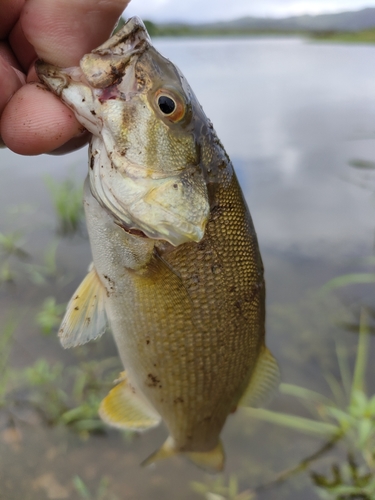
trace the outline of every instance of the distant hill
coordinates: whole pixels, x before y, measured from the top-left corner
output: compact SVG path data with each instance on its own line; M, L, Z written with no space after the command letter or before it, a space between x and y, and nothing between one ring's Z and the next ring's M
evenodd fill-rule
M224 28L245 28L253 30L302 31L360 31L375 27L375 8L368 8L357 11L353 11L334 14L310 15L296 16L278 19L249 17L241 18L233 21L205 24L199 27Z
M367 8L357 11L352 11L333 14L295 16L277 19L271 18L245 17L230 21L196 24L172 23L157 24L147 21L147 27L151 35L203 35L218 34L276 32L281 33L306 32L310 33L329 32L356 32L375 28L375 8Z

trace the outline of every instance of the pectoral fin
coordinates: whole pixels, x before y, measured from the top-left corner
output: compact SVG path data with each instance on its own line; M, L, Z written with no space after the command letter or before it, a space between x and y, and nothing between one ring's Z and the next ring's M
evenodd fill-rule
M200 468L211 473L216 473L222 471L224 467L225 458L222 443L219 441L218 445L214 449L207 452L181 452L182 455L186 456L187 458ZM180 453L179 451L175 449L173 437L169 436L160 449L159 449L149 457L142 463L142 466L150 465L156 462L170 457Z
M143 431L156 426L160 423L161 419L154 409L137 393L135 388L130 385L126 377L125 371L121 380L108 394L103 400L100 405L99 414L103 421L112 426L117 428L126 430Z
M275 359L269 350L265 347L264 347L258 359L254 372L251 377L250 382L243 395L240 400L239 405L244 406L258 407L266 402L279 385L280 377L279 367Z
M62 345L65 348L73 347L84 344L101 336L106 330L108 323L105 308L106 291L99 278L93 265L91 265L88 273L76 291L68 304L67 309L58 334Z

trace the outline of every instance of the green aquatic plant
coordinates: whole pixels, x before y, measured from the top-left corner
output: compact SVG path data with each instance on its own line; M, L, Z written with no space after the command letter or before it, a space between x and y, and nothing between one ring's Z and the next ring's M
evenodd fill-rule
M6 322L4 326L2 327L0 335L0 408L6 406L6 396L8 392L9 388L9 384L11 380L12 376L12 372L9 366L9 358L13 337L13 335L17 325L15 318L11 317Z
M348 454L348 458L347 463L339 464L333 464L331 468L330 478L323 474L313 473L311 475L313 481L317 488L319 496L324 500L373 500L375 497L375 475L367 470L365 466L358 466L352 454Z
M118 496L113 495L109 490L111 479L106 476L101 478L97 489L94 494L91 493L88 487L85 483L80 477L81 476L75 475L72 481L75 489L81 498L91 500L118 500Z
M202 495L207 500L252 500L256 498L254 492L250 490L246 490L241 492L239 490L238 480L235 475L231 475L227 483L227 485L223 476L215 477L217 478L208 477L206 482L197 482L195 481L190 483L191 489L195 492Z
M23 374L26 384L30 389L30 393L28 399L31 404L37 409L50 425L57 424L61 416L69 409L68 404L68 395L62 386L64 367L62 363L50 363L44 359L40 359L33 365L25 369Z
M5 282L14 281L16 273L14 269L17 261L23 261L29 257L29 255L22 247L24 244L24 237L23 233L17 232L12 232L5 234L0 232L0 282Z
M291 384L281 384L280 389L281 393L299 398L312 413L315 418L304 418L294 415L286 414L263 409L248 408L244 410L249 416L305 433L318 436L325 439L325 444L321 449L303 461L296 467L281 474L275 483L285 480L291 475L306 469L326 452L339 442L343 444L349 455L360 457L361 475L375 475L375 395L367 395L365 382L366 368L368 360L369 342L368 313L363 309L361 315L359 337L354 370L350 371L348 360L341 347L337 345L337 357L340 374L340 380L335 379L332 375L327 375L326 379L332 393L332 399L309 389ZM358 487L358 485L340 483L340 486ZM342 497L336 497L341 500L353 497ZM367 498L358 496L352 498ZM345 478L343 473L340 477Z
M45 176L45 183L50 193L55 210L58 219L59 231L62 235L72 234L76 232L80 229L84 218L84 214L82 200L82 187L81 182L78 186L75 181L71 178L66 179L61 182L56 181L49 176Z
M42 285L46 284L48 279L57 277L58 273L56 262L56 254L59 241L54 240L47 246L44 252L41 264L29 263L31 262L25 263L25 268L27 272L31 282L37 285Z
M50 363L44 359L37 360L34 365L25 369L22 374L23 384L19 384L18 388L28 389L27 401L32 404L50 425L64 425L79 433L83 437L87 437L92 433L105 431L105 425L98 415L99 404L106 392L111 388L113 379L118 375L114 370L118 363L117 358L108 358L101 361L81 362L78 366L64 367L62 363Z
M62 318L62 314L64 313L66 306L65 304L56 304L56 299L53 297L49 297L44 300L41 310L37 313L36 317L36 321L41 330L43 334L48 335L55 331L59 326L61 322Z

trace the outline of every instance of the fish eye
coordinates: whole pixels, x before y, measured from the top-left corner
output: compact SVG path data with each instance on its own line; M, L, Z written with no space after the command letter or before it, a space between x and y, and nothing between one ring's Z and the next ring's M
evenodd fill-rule
M167 116L173 113L176 108L176 104L174 100L171 98L165 95L160 95L157 100L159 108L162 112L164 114Z
M186 109L186 105L183 99L178 93L172 92L167 89L159 89L155 95L155 102L158 108L164 116L164 117L173 122L177 122L182 119L185 114Z

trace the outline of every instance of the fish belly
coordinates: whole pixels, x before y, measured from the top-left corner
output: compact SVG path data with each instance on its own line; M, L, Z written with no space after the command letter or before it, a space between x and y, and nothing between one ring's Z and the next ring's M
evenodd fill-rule
M119 227L94 199L86 185L85 206L94 264L107 293L106 310L119 353L134 390L140 391L163 418L178 451L207 451L217 445L220 432L229 413L234 410L241 395L247 386L259 352L264 342L264 287L262 267L254 230L234 175L231 186L223 187L218 206L211 217L203 240L199 243L187 243L164 253L157 242L129 234Z

